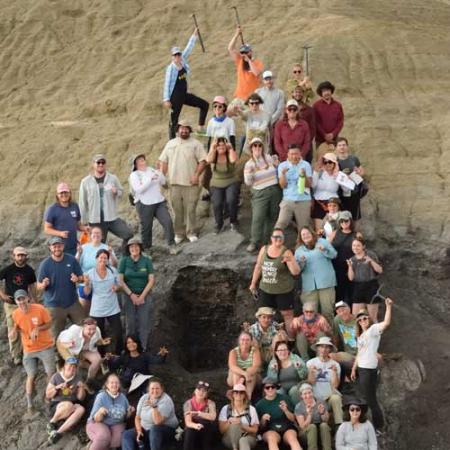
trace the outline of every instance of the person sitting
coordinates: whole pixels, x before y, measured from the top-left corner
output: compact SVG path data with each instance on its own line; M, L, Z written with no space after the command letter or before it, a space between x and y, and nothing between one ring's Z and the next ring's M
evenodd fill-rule
M321 226L317 234L326 238L331 241L335 231L337 230L339 225L338 222L340 218L341 208L341 203L338 197L333 197L328 200L326 207L328 213L323 217Z
M256 407L260 421L260 427L263 439L268 445L269 450L278 450L280 441L284 443L292 450L301 450L301 446L297 437L297 431L295 425L295 417L293 413L294 408L289 397L277 392L278 385L274 379L268 376L263 381L263 398L257 402Z
M273 309L269 307L259 307L255 315L258 320L248 328L248 332L252 335L254 341L259 347L263 363L268 364L273 356L272 341L279 331L282 325L273 320L273 317L275 313Z
M227 380L228 385L231 387L244 381L247 391L248 398L251 399L252 394L258 378L261 365L261 356L258 348L251 343L253 339L251 334L245 331L240 333L238 340L238 345L229 352L228 363L229 370Z
M247 393L246 387L242 384L234 384L231 394L230 404L224 406L221 410L219 416L219 430L222 435L222 442L228 449L237 450L249 450L255 447L257 442L256 438L256 434L258 430L259 422L257 411L250 403Z
M297 263L292 252L285 247L284 234L283 230L279 228L274 228L271 236L271 240L270 244L261 248L254 269L251 282L249 288L253 295L257 295L257 285L259 281L259 292L261 305L270 307L280 311L288 330L294 315L295 285L294 277L300 273L300 268Z
M313 302L315 306L315 311L319 311L319 304L321 314L327 319L330 325L333 323L334 312L336 277L331 260L335 258L337 253L333 247L326 239L320 238L309 228L305 227L299 230L298 242L299 246L295 252L295 257L301 268L302 284L302 292L301 297L302 303Z
M312 302L305 302L302 308L303 314L293 319L290 330L290 336L295 338L297 350L305 362L310 359L310 351L312 346L321 336L332 336L332 330L330 325L325 317L316 311L316 305Z
M344 421L340 426L336 434L336 439L335 446L336 450L345 450L349 449L364 450L377 450L378 446L375 431L373 425L367 420L366 416L368 407L366 403L359 399L349 399L345 405Z
M135 335L127 335L125 339L125 350L119 355L106 355L106 358L109 369L118 373L123 387L128 388L132 381L135 374L150 375L150 367L155 364L161 364L165 362L168 351L165 347L161 347L157 355L152 355L143 352L139 338Z
M125 428L126 420L134 413L134 408L130 406L126 397L121 391L121 387L119 377L115 374L109 374L106 380L103 389L96 395L86 426L86 432L90 440L89 450L107 450L120 447L121 443L122 434Z
M335 343L339 351L335 353L330 354L330 357L337 362L344 368L346 373L350 374L355 358L357 352L356 329L356 318L351 313L349 305L343 301L336 302L335 309L336 315L333 322L333 334Z
M167 449L167 445L174 439L176 429L178 425L178 420L175 414L175 409L173 401L169 395L164 392L164 387L162 381L158 378L154 377L149 380L148 393L144 394L139 401L136 412L135 423L135 427L124 432L122 438L122 450L136 450L138 442L148 442L150 450L162 450Z
M47 426L47 431L49 435L48 443L53 444L60 440L63 434L75 426L80 420L84 414L85 409L80 403L85 399L86 393L85 385L82 381L81 376L77 374L78 360L76 357L70 356L66 360L61 370L52 376L46 388L45 397L50 403L49 407L50 411L50 420Z
M320 450L332 450L332 445L331 430L328 423L330 416L325 402L314 398L313 389L311 385L307 383L303 383L299 389L301 399L295 408L295 415L302 435L306 435L308 450L319 450L319 443L318 438L320 435Z
M336 426L342 423L342 402L341 395L338 389L340 381L340 367L338 363L330 358L330 353L338 351L329 337L321 337L312 347L316 351L318 356L312 359L307 362L308 372L308 381L313 387L314 396L318 399L326 402L333 412L334 423Z
M95 319L91 318L83 319L82 326L76 325L72 325L67 329L61 332L56 341L56 349L64 361L70 356L74 356L81 360L85 360L89 362L89 367L87 375L87 384L95 378L100 367L102 359L97 347L111 344L111 338L103 339L99 328Z
M209 382L199 381L196 386L192 398L188 400L184 403L183 408L185 426L183 446L183 450L211 450L214 436L216 430L215 423L217 415L215 402L208 398L208 392L210 387Z
M274 357L269 364L267 373L267 377L274 379L279 387L278 392L284 395L288 395L291 400L293 405L297 404L299 400L298 388L302 382L306 380L308 374L308 370L305 363L302 358L290 351L287 342L280 341L275 344Z

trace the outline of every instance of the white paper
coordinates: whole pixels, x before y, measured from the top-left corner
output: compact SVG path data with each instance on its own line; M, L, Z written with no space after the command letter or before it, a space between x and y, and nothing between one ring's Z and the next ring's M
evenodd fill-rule
M353 171L349 176L350 179L357 185L359 185L363 180L363 179L360 175Z
M341 171L340 170L336 178L336 182L342 187L350 190L354 190L355 186L355 182L350 179L346 174Z

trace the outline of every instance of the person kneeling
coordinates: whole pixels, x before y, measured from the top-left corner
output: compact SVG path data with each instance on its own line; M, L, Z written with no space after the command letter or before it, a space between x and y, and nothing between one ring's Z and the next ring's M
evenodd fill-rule
M85 386L77 372L78 364L78 359L72 356L67 358L60 372L55 373L50 380L47 386L45 395L47 400L50 400L50 412L51 418L47 426L47 431L49 435L48 442L53 445L61 438L63 433L71 429L75 424L79 422L85 412L85 408L80 404L84 399L86 395ZM63 421L62 425L58 426L60 421Z

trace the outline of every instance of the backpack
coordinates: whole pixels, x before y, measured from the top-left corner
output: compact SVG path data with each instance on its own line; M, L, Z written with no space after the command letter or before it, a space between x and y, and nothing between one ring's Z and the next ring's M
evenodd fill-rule
M251 425L251 418L250 411L249 407L247 407L244 412L244 413L236 417L239 418L245 416L247 420L249 425ZM228 420L231 416L232 418L232 409L231 404L228 404L227 407L227 418Z

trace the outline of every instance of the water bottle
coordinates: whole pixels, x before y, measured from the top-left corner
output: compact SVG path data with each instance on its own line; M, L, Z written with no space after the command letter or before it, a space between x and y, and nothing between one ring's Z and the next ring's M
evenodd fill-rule
M298 193L301 195L304 194L305 190L305 175L303 169L300 169L297 184Z

